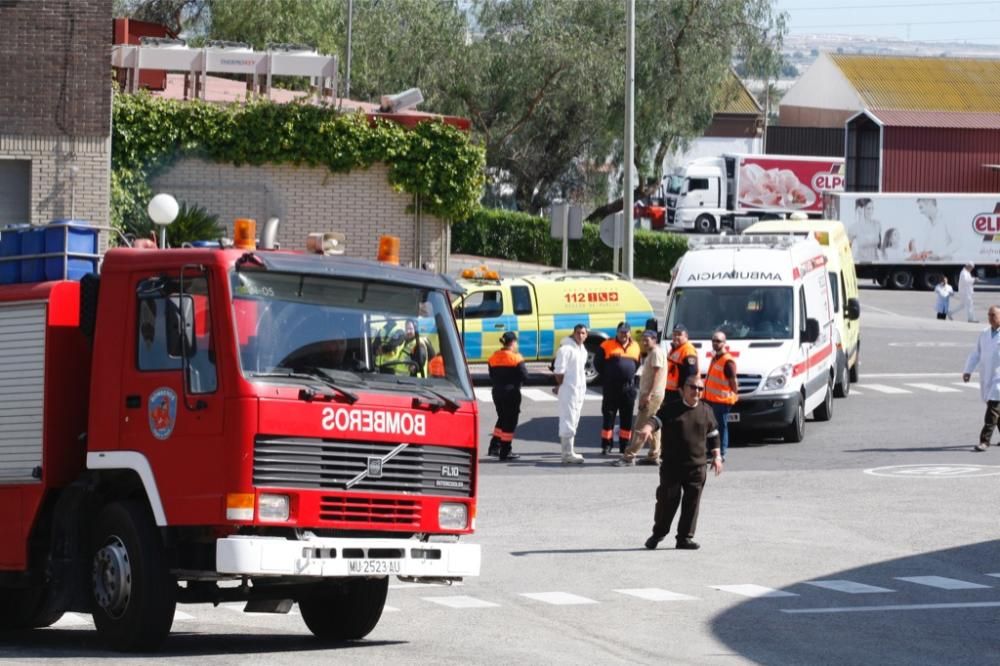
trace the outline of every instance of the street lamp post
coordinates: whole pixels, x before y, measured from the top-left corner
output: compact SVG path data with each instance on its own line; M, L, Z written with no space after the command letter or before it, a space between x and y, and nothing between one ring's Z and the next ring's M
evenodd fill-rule
M179 211L179 206L177 201L171 194L161 193L154 196L148 204L147 211L151 219L159 228L159 245L161 249L166 248L166 227L176 219Z

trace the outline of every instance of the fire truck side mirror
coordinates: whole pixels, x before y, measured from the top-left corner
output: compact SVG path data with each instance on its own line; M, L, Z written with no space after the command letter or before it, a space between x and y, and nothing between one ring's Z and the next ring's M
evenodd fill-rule
M194 333L194 306L193 297L186 295L167 298L166 334L168 353L171 357L180 357L185 354L188 358L194 355L196 343Z

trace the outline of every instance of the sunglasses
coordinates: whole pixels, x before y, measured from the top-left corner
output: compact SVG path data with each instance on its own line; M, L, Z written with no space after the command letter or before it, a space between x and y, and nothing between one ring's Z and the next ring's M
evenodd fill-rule
M695 391L704 391L706 387L699 385L685 384L685 388L697 390Z
M712 339L711 342L714 343L724 343L727 341L723 340L717 339Z

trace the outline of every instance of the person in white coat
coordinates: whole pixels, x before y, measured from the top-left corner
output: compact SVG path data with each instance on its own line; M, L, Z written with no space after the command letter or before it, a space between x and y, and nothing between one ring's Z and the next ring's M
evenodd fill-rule
M960 299L960 306L955 312L965 310L968 322L976 323L973 300L974 284L976 279L972 273L974 266L971 262L964 266L959 278L958 292Z
M586 379L585 372L587 353L584 343L588 335L587 327L581 323L574 327L572 335L565 338L561 343L554 362L554 369L556 385L554 391L558 396L559 424L559 436L562 448L562 462L566 464L583 464L583 457L577 454L574 449L575 438L586 391Z
M993 431L997 427L1000 420L1000 306L993 305L989 308L988 317L990 325L980 333L976 346L967 359L962 377L964 382L969 382L972 372L978 369L980 382L981 398L987 404L983 427L980 434L979 443L974 447L974 451L986 451L989 446Z

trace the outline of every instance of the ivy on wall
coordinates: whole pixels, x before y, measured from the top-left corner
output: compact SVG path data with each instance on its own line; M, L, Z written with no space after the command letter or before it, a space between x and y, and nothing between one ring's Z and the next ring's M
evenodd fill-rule
M113 103L111 195L112 222L117 228L142 233L150 227L145 208L152 195L149 180L180 157L190 156L239 165L284 164L314 167L324 166L338 174L384 162L388 166L390 183L396 190L419 195L423 211L449 221L466 219L477 209L484 182L485 151L460 130L437 120L424 122L409 130L389 120L370 121L363 113L344 113L303 103L278 104L266 101L221 105L197 101L164 100L147 94L115 94Z

